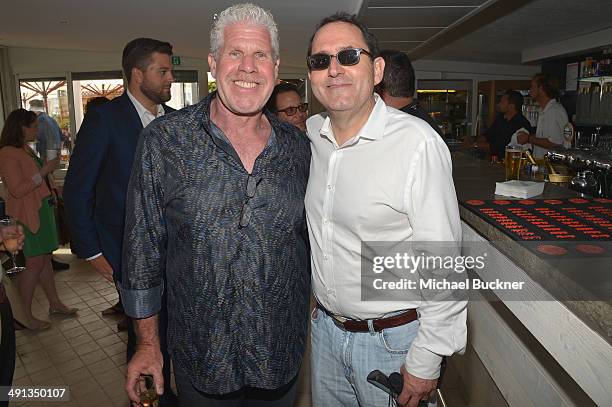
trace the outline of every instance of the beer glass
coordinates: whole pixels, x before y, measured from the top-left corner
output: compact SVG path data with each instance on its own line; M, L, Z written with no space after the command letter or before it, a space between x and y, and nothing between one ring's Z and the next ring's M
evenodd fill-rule
M60 152L61 144L62 143L58 140L48 140L47 144L46 157L46 161L50 161L58 157Z
M19 235L17 232L17 223L15 219L11 218L5 219L0 219L0 233L2 236L3 243L5 248L10 254L12 259L13 267L5 272L7 275L14 274L25 270L25 267L17 266L15 259L15 253L19 251L18 241Z
M513 180L518 180L521 166L522 150L516 146L508 145L505 150L505 171L506 181Z
M137 382L137 391L140 398L140 402L142 407L159 407L159 402L152 376L148 375L141 375Z

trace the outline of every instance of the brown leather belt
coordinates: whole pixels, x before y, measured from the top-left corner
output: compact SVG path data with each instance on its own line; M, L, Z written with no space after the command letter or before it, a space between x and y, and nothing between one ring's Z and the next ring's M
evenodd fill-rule
M400 314L389 317L370 320L372 324L374 331L379 332L385 329L392 328L404 325L414 321L419 318L416 309L410 309ZM369 332L368 320L355 320L349 319L342 321L335 315L327 310L319 304L317 304L317 308L328 315L334 322L340 328L350 332Z

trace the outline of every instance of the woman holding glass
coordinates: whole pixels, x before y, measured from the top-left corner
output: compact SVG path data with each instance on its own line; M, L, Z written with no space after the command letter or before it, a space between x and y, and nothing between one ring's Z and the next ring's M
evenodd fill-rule
M58 242L51 190L53 186L50 175L59 165L59 157L43 162L26 143L37 141L38 123L36 114L21 108L9 113L0 137L0 174L6 190L6 214L17 220L23 227L25 235L25 241L23 249L26 260L26 269L18 274L18 285L28 323L27 328L35 330L45 329L50 326L49 322L35 318L31 310L35 286L40 283L49 300L49 314L75 315L77 308L69 308L61 302L57 292L51 262L51 253L58 248Z

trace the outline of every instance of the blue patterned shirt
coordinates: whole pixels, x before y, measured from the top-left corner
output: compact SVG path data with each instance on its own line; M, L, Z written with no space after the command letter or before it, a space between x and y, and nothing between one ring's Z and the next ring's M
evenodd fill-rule
M167 291L169 325L168 342L173 359L191 378L194 386L201 391L212 394L226 394L247 386L266 389L279 388L297 375L305 349L310 289L309 254L304 205L310 158L309 142L293 126L280 122L273 114L265 113L273 129L269 143L256 160L252 174L258 182L252 198L247 197L248 174L234 149L219 129L211 123L209 110L214 93L199 103L157 119L142 131L128 189L123 255L121 294L126 313L135 318L145 318L160 312L162 291ZM250 220L244 228L239 225L246 198L251 209Z

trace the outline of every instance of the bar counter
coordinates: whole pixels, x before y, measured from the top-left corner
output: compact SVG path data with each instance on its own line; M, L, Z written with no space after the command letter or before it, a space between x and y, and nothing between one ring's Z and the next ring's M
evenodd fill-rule
M508 297L505 293L493 291L495 300L499 300L498 305L488 301L470 301L468 319L470 343L509 405L533 406L588 405L612 406L612 302L612 259L608 255L551 262L514 240L495 226L469 209L466 200L514 199L495 195L495 182L504 181L504 166L475 158L464 152L452 152L454 182L460 206L464 242L489 242L492 251L485 269L477 274L484 281L511 279L526 282L520 299ZM560 199L576 197L576 193L568 189L547 183L543 194L532 199ZM582 284L595 278L596 284Z

